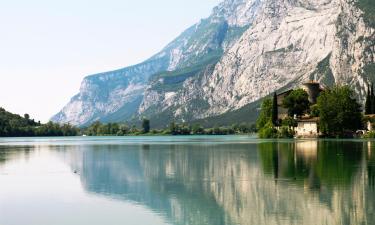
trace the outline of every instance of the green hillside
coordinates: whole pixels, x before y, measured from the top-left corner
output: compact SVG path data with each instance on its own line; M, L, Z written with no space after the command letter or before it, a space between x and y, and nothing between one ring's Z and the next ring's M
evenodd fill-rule
M246 123L251 124L255 124L257 118L259 113L259 109L262 101L264 100L262 99L252 103L251 103L237 110L236 110L217 116L194 121L191 123L196 123L200 124L205 127L224 126L229 126L235 124Z
M70 125L61 125L50 122L46 124L42 124L30 118L30 117L27 113L23 117L19 115L11 113L0 107L0 137L9 137L42 136L74 136L78 134L78 130Z

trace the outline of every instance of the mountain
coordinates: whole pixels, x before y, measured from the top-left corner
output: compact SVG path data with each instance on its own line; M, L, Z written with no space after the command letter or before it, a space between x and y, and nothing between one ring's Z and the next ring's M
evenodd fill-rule
M154 126L163 126L172 120L181 121L213 121L229 123L245 121L254 121L259 100L275 91L298 86L304 82L314 79L328 86L335 84L347 84L353 87L359 95L360 99L364 99L367 83L375 80L374 74L375 70L374 55L375 49L375 2L368 0L226 0L213 9L211 16L190 27L160 52L141 64L110 72L89 76L83 80L80 91L61 112L51 119L56 122L83 125L99 120L104 122L121 121L135 121L142 117L147 117L154 121Z

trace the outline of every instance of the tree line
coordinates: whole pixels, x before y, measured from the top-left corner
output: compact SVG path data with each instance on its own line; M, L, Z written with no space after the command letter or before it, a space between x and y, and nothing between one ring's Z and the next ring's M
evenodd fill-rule
M68 124L61 125L56 123L50 122L44 124L37 122L33 119L30 119L30 117L27 113L23 117L19 115L8 112L4 109L0 107L0 137L22 137L45 136L75 136L79 134L79 129L75 127Z
M185 123L179 123L171 122L165 129L152 129L150 120L145 118L143 119L140 127L133 125L129 125L122 123L104 123L97 121L86 127L80 128L67 124L59 124L50 122L43 124L32 119L27 113L23 117L19 115L8 112L4 109L0 107L0 137L24 137L47 136L76 136L80 135L95 136L116 136L139 135L221 135L256 133L256 128L254 124L243 123L225 127L221 127L217 126L212 128L206 128L197 123L192 125Z
M196 124L180 123L172 122L166 127L162 129L152 129L151 125L151 121L148 119L144 119L143 118L140 129L134 125L130 126L126 124L116 123L106 123L96 122L87 127L82 129L82 134L90 136L115 136L138 135L222 135L243 134L256 133L256 128L255 124L242 123L240 124L233 124L232 126L222 127L216 126L212 128L204 128L201 124Z

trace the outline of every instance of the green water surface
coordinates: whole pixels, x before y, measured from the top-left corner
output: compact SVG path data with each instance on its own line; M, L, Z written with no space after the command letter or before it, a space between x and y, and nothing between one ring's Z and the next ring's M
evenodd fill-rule
M375 224L375 141L361 140L260 140L250 136L181 136L177 137L88 137L62 138L0 138L0 225L188 225L222 225L303 224L307 225L332 224Z

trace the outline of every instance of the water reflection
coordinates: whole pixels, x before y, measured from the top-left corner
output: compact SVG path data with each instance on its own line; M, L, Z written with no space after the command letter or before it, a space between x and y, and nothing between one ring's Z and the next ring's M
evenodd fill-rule
M295 180L296 185L302 182L313 189L320 189L322 185L327 186L345 187L352 184L353 177L359 169L363 154L363 143L359 142L337 141L301 141L303 142L283 143L265 143L259 144L259 154L261 159L263 171L267 174L272 174L277 179L282 179L280 178Z
M173 224L190 225L275 224L369 224L375 220L374 208L375 196L375 150L372 142L352 141L327 141L304 140L300 141L246 143L236 144L191 144L187 143L173 144L85 145L78 149L68 145L58 149L61 155L78 175L85 190L90 193L145 206L160 214ZM6 162L8 152L0 150L0 164Z
M366 221L373 213L367 213L365 198L371 194L368 189L363 189L366 178L363 173L363 163L367 164L369 175L374 164L363 155L373 149L363 151L366 147L362 142L318 141L300 141L298 142L278 142L251 144L225 145L226 144L205 146L195 145L151 145L136 146L98 147L90 151L85 151L83 156L82 181L89 191L122 198L144 204L156 211L162 213L176 224L292 224L296 223L313 224L357 224Z

